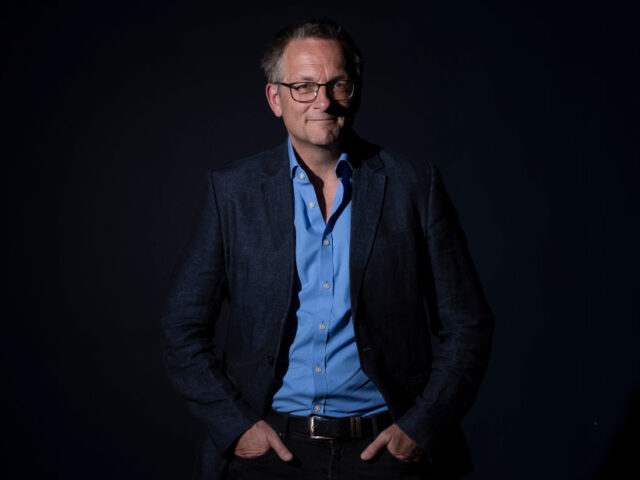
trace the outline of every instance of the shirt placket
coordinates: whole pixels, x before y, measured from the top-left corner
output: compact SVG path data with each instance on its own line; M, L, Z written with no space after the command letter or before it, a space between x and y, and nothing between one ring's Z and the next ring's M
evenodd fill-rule
M315 190L304 174L300 177L300 191L306 206L307 218L311 226L318 245L320 262L315 280L318 290L318 299L317 324L314 328L311 352L310 375L312 375L314 388L311 409L311 413L318 414L324 414L326 409L327 389L326 373L327 355L327 346L331 324L334 295L335 270L334 265L333 238L332 231L335 220L334 216L342 203L344 195L344 189L341 182L338 186L332 208L332 213L326 224L319 207Z

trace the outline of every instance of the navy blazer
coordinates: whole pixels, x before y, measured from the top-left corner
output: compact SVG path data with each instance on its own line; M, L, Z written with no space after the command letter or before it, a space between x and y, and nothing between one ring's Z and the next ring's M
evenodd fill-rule
M362 369L380 390L396 423L428 454L435 470L451 474L471 471L470 455L459 422L473 402L488 361L494 321L467 248L466 239L436 167L427 162L417 162L356 139L348 149L354 167L350 251L350 289L354 329ZM267 413L282 376L276 370L278 357L288 354L283 336L285 322L290 318L295 291L295 242L293 192L285 144L208 174L206 194L192 240L176 273L163 320L166 365L171 380L206 430L199 454L197 478L224 478L225 465L239 436ZM223 337L214 336L215 321L225 298L229 303L229 316Z

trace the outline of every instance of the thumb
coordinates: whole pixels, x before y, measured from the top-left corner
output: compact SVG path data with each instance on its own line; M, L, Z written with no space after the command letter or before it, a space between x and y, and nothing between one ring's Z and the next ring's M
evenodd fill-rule
M389 437L384 433L379 434L374 441L370 443L362 453L360 457L362 460L367 461L373 458L377 455L379 451L387 445L389 441Z
M276 432L272 430L268 435L267 439L271 447L282 460L286 462L293 460L293 455L290 451L285 445L282 441L279 436Z

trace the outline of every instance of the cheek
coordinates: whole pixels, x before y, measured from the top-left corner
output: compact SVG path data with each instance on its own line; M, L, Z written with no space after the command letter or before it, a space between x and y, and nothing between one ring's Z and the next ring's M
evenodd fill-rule
M300 130L300 120L294 113L285 111L282 117L285 128L290 131L294 132Z
M304 111L300 109L295 106L288 105L282 107L283 117L285 123L294 124L303 123L303 117Z

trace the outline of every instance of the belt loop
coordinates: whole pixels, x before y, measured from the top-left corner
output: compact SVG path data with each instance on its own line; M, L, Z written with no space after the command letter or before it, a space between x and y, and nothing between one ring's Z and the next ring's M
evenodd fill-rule
M369 417L371 419L372 429L372 433L373 437L377 437L378 433L378 428L377 415L374 414Z
M284 436L283 440L286 441L288 437L289 433L289 421L290 417L288 414L283 417L285 417L284 428L284 433L283 431Z
M354 416L350 417L350 430L351 438L361 438L362 436L362 417L358 416Z

